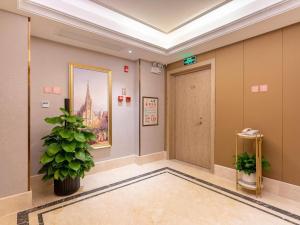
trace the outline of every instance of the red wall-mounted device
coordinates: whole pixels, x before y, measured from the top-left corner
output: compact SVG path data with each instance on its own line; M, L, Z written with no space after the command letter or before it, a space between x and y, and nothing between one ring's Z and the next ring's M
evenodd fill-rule
M118 101L119 103L123 102L123 96L118 96Z
M124 67L124 72L127 73L129 72L129 67L130 66L126 65Z
M126 96L126 102L129 103L131 102L131 97L130 96Z

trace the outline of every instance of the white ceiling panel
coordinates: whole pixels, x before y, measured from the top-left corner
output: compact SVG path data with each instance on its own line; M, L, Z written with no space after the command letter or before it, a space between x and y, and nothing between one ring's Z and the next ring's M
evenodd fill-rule
M98 0L92 0L101 5L135 19L153 27L159 30L167 33L202 15L209 11L232 0L228 0L162 0Z

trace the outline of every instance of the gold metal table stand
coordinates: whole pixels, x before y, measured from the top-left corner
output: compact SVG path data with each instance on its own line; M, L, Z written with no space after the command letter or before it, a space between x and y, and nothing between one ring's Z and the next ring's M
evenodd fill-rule
M255 135L246 135L242 133L236 133L236 151L235 160L237 163L237 158L239 146L239 140L245 141L246 140L255 141L256 169L256 184L254 185L247 184L242 181L239 177L239 173L237 169L236 170L236 188L238 191L239 187L254 191L256 192L256 197L261 196L262 187L262 146L263 136L260 132ZM243 152L244 150L244 142L243 144Z

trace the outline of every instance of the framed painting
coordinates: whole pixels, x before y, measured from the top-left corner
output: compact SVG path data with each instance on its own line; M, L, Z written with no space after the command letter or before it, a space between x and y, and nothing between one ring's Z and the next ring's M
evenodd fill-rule
M99 67L76 64L69 64L69 87L70 109L72 114L83 117L85 127L96 135L96 140L90 145L95 149L109 147L112 145L112 85L111 70Z
M143 97L142 100L142 116L143 114L142 125L145 126L157 126L158 124L158 105L159 101L157 97Z

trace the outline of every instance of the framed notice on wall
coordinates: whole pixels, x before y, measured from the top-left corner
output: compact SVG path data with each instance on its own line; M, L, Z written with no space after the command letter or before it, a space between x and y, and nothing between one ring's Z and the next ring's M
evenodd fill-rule
M157 126L158 124L158 101L159 101L157 97L143 97L142 100L142 114L143 116L142 121L142 125L145 126Z

